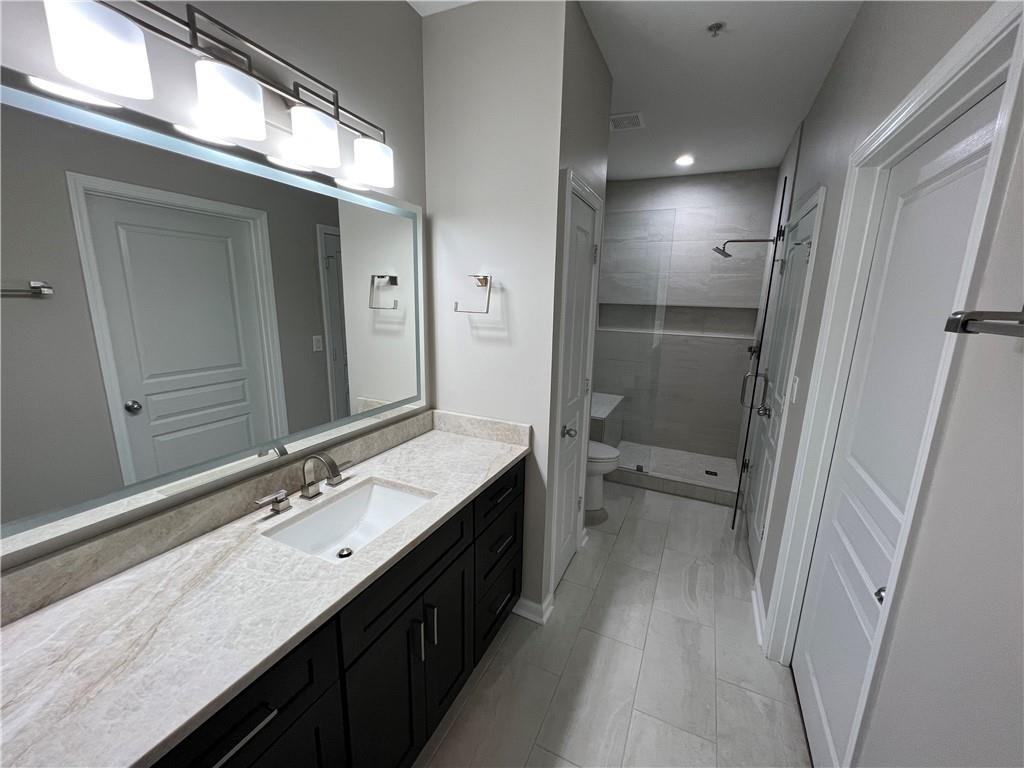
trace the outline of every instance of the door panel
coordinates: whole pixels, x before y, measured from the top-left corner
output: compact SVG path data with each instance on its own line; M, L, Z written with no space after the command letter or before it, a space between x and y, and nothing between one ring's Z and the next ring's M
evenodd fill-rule
M111 404L114 429L126 435L127 446L118 445L125 482L136 482L242 450L273 438L270 410L270 389L264 358L255 263L256 252L250 223L196 210L174 208L147 201L112 197L89 191L86 195L86 210L116 374L116 402ZM133 413L120 405L132 401L140 403Z
M426 625L426 701L427 733L434 730L470 675L473 667L473 582L474 578L473 559L474 552L471 546L428 588L423 597Z
M751 437L747 453L749 460L748 496L744 500L748 518L748 540L752 557L756 563L759 555L770 499L784 415L788 405L791 385L790 372L800 329L805 290L810 271L814 229L820 217L819 204L805 205L786 225L780 263L775 268L781 271L772 297L772 311L766 314L768 321L759 358L760 367L764 374L751 396L765 408L754 410L750 427Z
M423 620L423 604L418 598L366 651L345 673L347 706L352 765L357 767L398 768L411 765L426 739L425 718L424 666L426 630Z
M568 221L569 247L564 259L562 278L561 345L559 360L559 439L557 453L556 504L554 524L554 584L558 582L576 551L587 452L586 437L587 398L588 394L586 383L589 346L591 334L597 212L577 194L572 193Z
M891 599L899 556L904 546L928 450L936 403L942 389L943 319L952 311L992 137L1000 90L994 92L893 168L889 179L858 332L796 642L793 667L815 765L850 764L865 697L884 628L885 602Z

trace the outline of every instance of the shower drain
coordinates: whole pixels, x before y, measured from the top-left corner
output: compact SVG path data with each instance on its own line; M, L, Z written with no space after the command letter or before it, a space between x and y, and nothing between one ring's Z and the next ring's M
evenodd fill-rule
M348 558L353 554L353 550L348 547L344 547L337 552L336 556L340 559Z

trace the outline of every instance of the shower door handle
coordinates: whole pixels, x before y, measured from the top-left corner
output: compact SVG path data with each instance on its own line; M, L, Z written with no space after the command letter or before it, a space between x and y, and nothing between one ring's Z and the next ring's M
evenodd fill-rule
M759 376L763 378L765 374L758 372L748 372L743 378L739 401L740 405L744 407L750 407L753 402L747 402L746 399L748 383L752 378L755 382L755 392L756 390L756 380Z

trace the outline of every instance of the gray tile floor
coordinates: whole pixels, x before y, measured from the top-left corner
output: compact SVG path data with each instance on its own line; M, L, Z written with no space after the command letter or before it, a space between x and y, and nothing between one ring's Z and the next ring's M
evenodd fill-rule
M420 756L418 766L806 766L810 764L790 670L765 659L756 641L751 603L752 573L744 540L729 530L729 508L608 482L603 523L588 530L588 541L574 558L558 588L553 616L544 627L512 615Z

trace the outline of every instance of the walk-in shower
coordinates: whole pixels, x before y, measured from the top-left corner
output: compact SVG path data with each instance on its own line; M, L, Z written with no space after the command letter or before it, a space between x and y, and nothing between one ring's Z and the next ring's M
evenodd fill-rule
M763 286L768 248L764 233L771 232L777 175L773 169L750 171L609 182L599 288L593 383L594 392L623 396L617 411L621 416L620 469L609 478L732 506L737 486L744 414L738 402L739 386L748 369Z

